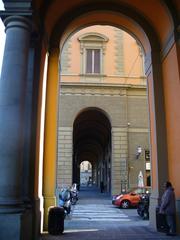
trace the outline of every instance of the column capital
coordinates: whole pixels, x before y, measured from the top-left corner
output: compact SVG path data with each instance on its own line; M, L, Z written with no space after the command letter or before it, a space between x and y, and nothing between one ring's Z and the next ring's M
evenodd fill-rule
M16 27L23 28L30 32L32 28L32 23L27 17L17 16L8 16L8 17L4 19L5 31L6 33L7 29Z
M17 10L26 11L30 9L31 9L32 1L33 0L3 0L4 5L5 9L10 10L12 10L19 11Z
M50 47L48 51L50 56L55 55L59 55L60 49L57 47L51 47L51 49Z
M32 18L33 13L30 3L30 1L28 5L24 5L22 0L21 4L20 1L18 5L18 3L14 1L15 2L8 3L8 4L6 3L4 4L5 10L1 10L0 13L0 17L2 20L3 21L7 18L13 16L20 16L25 17ZM20 6L21 5L23 6Z

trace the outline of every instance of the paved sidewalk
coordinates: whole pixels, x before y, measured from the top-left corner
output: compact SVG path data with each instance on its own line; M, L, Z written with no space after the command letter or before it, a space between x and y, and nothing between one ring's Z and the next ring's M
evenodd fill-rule
M100 193L98 189L88 188L83 188L80 192L80 198L74 210L71 214L65 221L65 229L63 234L58 236L53 236L46 233L42 234L41 240L106 240L141 240L145 239L150 240L159 240L178 239L180 240L180 236L172 237L167 236L163 233L156 232L149 227L149 222L141 220L136 214L136 210L123 210L112 206L110 196L104 193ZM117 221L117 215L127 215L128 221ZM106 214L107 210L108 218L114 217L114 221L109 221L104 218L102 214ZM82 214L84 210L86 213ZM97 214L95 210L96 210L97 208Z

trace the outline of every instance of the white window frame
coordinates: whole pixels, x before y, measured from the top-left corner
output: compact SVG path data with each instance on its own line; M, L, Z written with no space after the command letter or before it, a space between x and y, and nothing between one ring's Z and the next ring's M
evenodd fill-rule
M102 58L103 60L102 53L102 49L100 48L85 48L85 51L84 58L85 56L84 61L84 72L83 70L84 74L90 75L88 74L96 74L94 75L102 74ZM100 64L99 62L100 66L100 71L99 73L95 73L94 70L94 50L100 50ZM92 64L92 72L90 73L87 72L87 50L91 50L93 51Z
M105 35L97 33L92 32L90 33L86 33L80 36L78 39L80 41L80 45L81 61L80 74L90 76L104 75L104 57L106 50L106 44L108 40L108 39ZM87 50L89 49L93 50L95 49L99 49L100 51L100 73L87 73L86 71L86 67L87 61L86 63L87 57Z

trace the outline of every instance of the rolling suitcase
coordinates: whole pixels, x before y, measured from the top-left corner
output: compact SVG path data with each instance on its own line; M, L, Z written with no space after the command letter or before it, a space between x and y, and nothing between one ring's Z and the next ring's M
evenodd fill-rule
M60 207L52 207L54 208L50 208L48 218L48 230L49 234L56 235L62 234L64 230L64 216L65 218L64 208Z
M162 232L166 232L166 234L169 230L168 224L167 224L166 220L166 216L163 214L159 213L159 209L156 209L156 221L157 231Z

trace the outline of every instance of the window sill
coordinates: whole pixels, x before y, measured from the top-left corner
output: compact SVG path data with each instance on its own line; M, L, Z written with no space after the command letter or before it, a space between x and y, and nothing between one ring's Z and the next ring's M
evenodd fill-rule
M96 77L94 78L101 77L106 77L106 75L104 74L80 74L80 76L87 77Z

